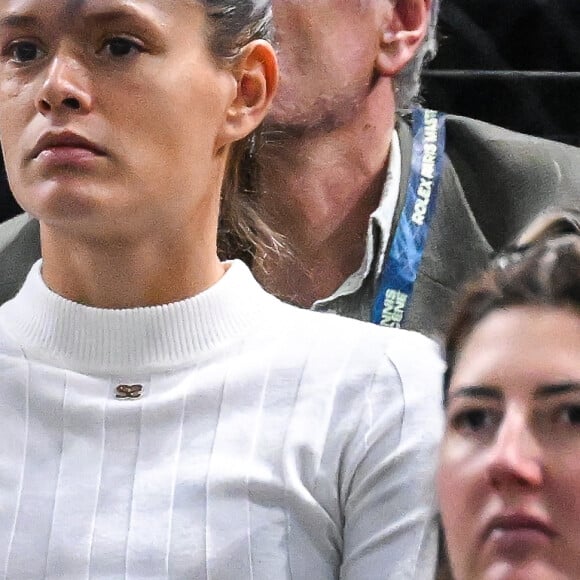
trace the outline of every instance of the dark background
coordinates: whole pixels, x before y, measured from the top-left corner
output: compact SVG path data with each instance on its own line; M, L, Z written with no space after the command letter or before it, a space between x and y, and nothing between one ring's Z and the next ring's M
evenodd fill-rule
M438 56L424 73L424 105L440 110L474 117L526 133L580 145L580 0L442 0L440 23L440 47ZM21 211L10 196L4 172L0 165L0 222Z
M580 0L442 0L440 28L440 49L437 57L425 72L423 94L427 105L436 109L478 118L522 132L580 145ZM512 71L528 71L534 74L522 75Z

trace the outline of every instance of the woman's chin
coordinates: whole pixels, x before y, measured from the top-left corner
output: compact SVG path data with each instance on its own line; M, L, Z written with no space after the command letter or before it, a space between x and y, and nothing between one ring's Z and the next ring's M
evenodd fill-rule
M573 575L569 575L557 569L550 563L544 560L535 559L531 560L517 562L511 561L500 561L492 563L481 576L481 580L575 580L579 577Z

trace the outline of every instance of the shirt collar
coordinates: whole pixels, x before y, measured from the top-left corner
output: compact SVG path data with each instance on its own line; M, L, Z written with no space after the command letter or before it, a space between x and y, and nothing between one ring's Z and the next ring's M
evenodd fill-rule
M46 286L41 274L42 261L38 261L32 268L23 286L14 299L0 307L0 327L14 339L32 359L70 370L93 374L110 374L163 372L189 365L196 359L247 335L251 329L269 318L268 309L279 302L266 294L254 279L245 265L239 261L230 262L223 277L211 287L193 297L169 304L131 309L103 309L90 307L70 301L56 294Z
M361 287L365 279L369 277L375 258L375 251L377 247L375 237L379 234L378 256L376 269L379 273L382 269L391 233L400 186L401 176L401 152L399 138L397 132L393 130L385 181L379 205L370 216L366 239L366 248L362 263L358 270L348 277L343 283L331 296L319 300L314 303L313 309L326 306L337 298L357 292Z

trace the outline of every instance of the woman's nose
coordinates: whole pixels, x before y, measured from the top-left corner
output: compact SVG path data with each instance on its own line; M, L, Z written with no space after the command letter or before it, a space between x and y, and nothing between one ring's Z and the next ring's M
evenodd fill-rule
M491 485L499 490L520 489L533 489L542 485L543 479L543 471L542 450L531 429L525 416L518 412L508 412L504 417L495 441L491 449L488 467L488 475Z
M85 114L91 110L92 100L89 84L85 70L80 62L74 56L63 54L56 54L47 70L46 75L36 99L36 108L44 116L56 116L74 113Z

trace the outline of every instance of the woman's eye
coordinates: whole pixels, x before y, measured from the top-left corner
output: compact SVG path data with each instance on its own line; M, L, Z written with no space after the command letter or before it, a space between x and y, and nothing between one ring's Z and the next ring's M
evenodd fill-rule
M454 428L460 431L479 432L492 427L495 423L496 419L495 414L485 409L472 409L459 412L453 417L451 422Z
M103 50L105 50L113 57L120 58L129 56L135 53L142 52L142 47L136 42L127 38L121 37L115 37L106 41L103 46Z
M34 61L45 55L45 53L36 43L29 41L19 41L11 43L5 52L11 59L13 61L19 63L26 63Z
M580 426L580 405L571 405L565 407L561 409L559 414L562 421L574 426Z

